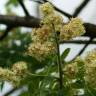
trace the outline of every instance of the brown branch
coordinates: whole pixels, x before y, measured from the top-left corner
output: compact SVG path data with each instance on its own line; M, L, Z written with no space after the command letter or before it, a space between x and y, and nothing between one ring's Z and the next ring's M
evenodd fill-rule
M32 28L37 27L39 27L40 21L40 19L33 17L27 17L29 18L24 17L14 16L4 15L0 15L0 24L4 24L8 26L19 27L34 27ZM84 24L86 31L86 33L82 36L96 37L96 25L95 24L85 23Z
M90 36L88 37L92 38L96 37L96 25L95 24L85 23L84 24L84 25L86 32L84 35L85 36Z
M27 27L39 27L40 19L39 19L32 17L27 17L29 16L25 17L12 16L6 15L0 15L0 24L4 24L8 27L7 28L4 33L0 38L0 42L1 41L8 35L8 33L12 28L17 27L22 27L20 26Z
M39 27L40 19L33 17L24 17L14 16L4 15L0 15L0 24L4 24L8 26L19 27L19 26L22 27Z
M73 15L73 17L77 17L78 15L84 8L89 2L90 1L92 0L85 0L79 5L81 6L77 7Z
M9 31L15 26L11 25L13 26L8 25L7 28L4 33L0 38L0 42L1 41L7 36ZM26 8L22 0L18 0L18 1L23 9L27 17L31 16L29 14L29 13Z

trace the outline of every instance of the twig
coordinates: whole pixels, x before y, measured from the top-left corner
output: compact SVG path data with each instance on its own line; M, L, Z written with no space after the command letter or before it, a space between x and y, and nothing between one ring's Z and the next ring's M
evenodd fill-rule
M90 41L86 40L71 40L67 41L61 41L60 44L86 44ZM91 41L91 44L96 44L96 41Z
M3 95L4 96L8 96L18 90L22 88L23 87L16 87L12 89Z
M83 10L81 9L85 9L84 8L89 2L90 1L92 0L84 0L80 5L75 11L73 15L73 17L77 17L80 12Z
M68 14L70 13L65 12L57 7L55 5L50 2L50 5L51 3L52 5L56 11L57 11L69 18L69 19L72 18L72 15ZM42 0L45 2L49 2L48 0Z
M80 51L73 59L74 60L77 56L81 55L91 42L92 42L93 38L90 38L90 39Z
M26 16L30 16L30 15L25 6L23 2L23 0L18 0L18 1L23 9L26 15Z
M70 19L71 17L72 19L72 15L68 14L68 13L63 11L63 10L60 9L55 6L54 5L55 10L61 13Z
M0 36L0 41L2 41L8 34L8 32L13 28L10 26L9 25L2 36Z

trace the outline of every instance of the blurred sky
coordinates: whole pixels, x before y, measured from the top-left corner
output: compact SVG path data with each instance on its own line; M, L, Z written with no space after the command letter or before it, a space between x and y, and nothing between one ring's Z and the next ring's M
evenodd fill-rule
M85 9L84 7L84 9L79 16L84 22L89 22L95 24L96 24L96 11L95 13L96 7L96 0L90 0L90 2L87 6ZM75 11L73 10L77 8L77 6L84 0L49 0L51 1L59 8L65 11L66 12L70 13L71 14ZM70 52L68 57L65 59L68 60L72 59L72 57L74 57L77 53L84 45L80 45L66 44L68 45L64 44L60 46L60 49L61 53L67 48L71 48L71 52ZM32 0L25 0L25 3L27 8L31 14L31 15L35 16L39 15L37 14L38 12L36 3L32 2ZM4 3L5 4L7 0L0 0L0 14L5 14L6 12L4 7ZM13 8L13 11L16 11L17 14L21 16L21 15L24 16L24 14L21 7L17 8ZM5 86L7 85L7 87L4 87L2 94L3 93L4 93L11 89L12 87L10 84L6 83ZM84 52L86 52L92 49L96 48L96 45L90 44L92 45L89 45L86 51ZM14 96L18 96L17 94L13 94L15 95L11 95ZM67 20L65 17L65 21ZM1 94L0 96L2 96Z

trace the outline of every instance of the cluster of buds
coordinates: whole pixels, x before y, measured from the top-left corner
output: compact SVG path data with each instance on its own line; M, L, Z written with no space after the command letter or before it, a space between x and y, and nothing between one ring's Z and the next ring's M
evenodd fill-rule
M31 32L32 42L29 46L28 49L28 55L29 55L36 58L37 60L41 61L45 59L48 55L51 55L56 52L56 48L55 35L56 33L54 32L58 32L59 33L58 36L59 40L69 40L75 37L82 35L85 31L84 26L83 28L83 24L81 20L77 18L72 18L70 22L68 24L64 24L63 19L60 15L56 13L53 7L50 3L46 2L48 3L42 4L40 8L43 14L44 15L42 20L41 21L41 26L42 27L33 29L32 34Z
M14 64L13 65L11 69L0 68L0 79L6 81L10 82L14 85L12 86L19 86L21 82L27 75L28 70L27 65L25 62L21 61L19 62L18 62Z
M96 50L93 50L89 52L88 53L84 60L85 62L85 67L86 71L85 78L86 81L91 87L96 88Z
M14 86L15 84L18 85L19 84L19 80L21 79L17 78L18 77L14 75L14 71L13 73L12 71L8 69L0 68L0 79L6 81L11 82Z
M65 66L63 70L65 75L69 78L72 79L74 79L75 78L77 73L78 73L78 69L77 62L74 62L70 64L67 64L67 66Z
M29 48L28 49L28 54L31 56L35 57L38 61L42 61L47 57L50 55L55 53L55 44L51 42L46 42L42 44L43 43L38 42L36 43L34 43L30 44Z
M13 65L11 69L13 73L14 72L15 75L18 76L22 77L23 79L26 75L26 74L28 71L27 63L23 61L19 61L21 62L17 62L14 64Z
M72 18L70 22L62 27L61 30L60 34L60 38L61 42L63 40L69 40L73 38L84 34L85 32L85 31L82 21L78 18Z
M96 50L91 50L93 51L89 51L86 56L85 59L85 61L86 65L93 64L91 63L96 63Z
M65 77L66 75L68 79L69 78L72 82L72 80L78 78L75 76L77 76L79 72L80 75L80 70L81 72L83 68L84 70L82 71L85 71L81 73L83 77L81 78L84 78L86 84L89 84L87 85L93 88L96 88L96 50L93 50L89 52L88 53L84 59L82 60L80 57L79 59L77 58L73 61L68 64L65 65L63 70L65 75ZM81 70L80 68L81 66Z
M46 25L44 25L40 28L34 28L31 34L32 41L35 43L36 42L44 43L45 42L50 41L54 41L53 36L52 29L48 26Z
M64 69L63 70L65 75L70 79L76 79L76 77L81 70L81 67L83 70L84 65L84 61L79 57L76 58L76 59L69 63L65 65Z

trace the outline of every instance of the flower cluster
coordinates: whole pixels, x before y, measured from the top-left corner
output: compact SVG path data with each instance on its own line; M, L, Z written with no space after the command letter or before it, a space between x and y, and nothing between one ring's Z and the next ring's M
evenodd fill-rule
M60 33L60 30L63 26L63 18L59 15L55 13L54 14L50 14L44 17L42 21L41 22L42 24L52 27L53 24L55 28L55 31L59 31Z
M0 79L11 82L14 86L19 86L21 81L26 77L27 73L28 70L27 65L25 62L21 61L19 62L18 62L12 65L14 66L10 69L8 69L0 68Z
M72 18L70 22L68 24L64 24L63 22L63 18L58 14L55 11L53 7L50 3L47 2L47 3L41 5L41 7L40 7L42 12L44 15L42 20L41 21L41 26L42 27L33 29L32 34L31 32L32 42L29 46L28 49L28 55L35 57L37 60L41 61L45 59L46 57L51 55L55 53L56 51L56 46L55 35L56 33L54 32L58 32L59 33L58 36L59 40L69 40L77 36L82 35L85 31L84 26L83 28L83 24L81 20L77 18Z
M68 64L65 65L63 70L65 75L65 77L66 75L68 79L69 78L72 82L72 80L77 78L76 75L77 77L79 73L79 77L81 74L82 78L84 78L86 84L91 87L94 88L96 88L96 50L94 50L89 52L88 53L84 59L78 58L80 59L77 58L73 61Z
M72 62L74 63L69 64L66 66L65 67L63 70L65 75L69 78L73 79L73 77L74 79L78 71L78 69L77 62Z
M48 42L43 43L43 44L39 42L35 43L30 44L29 48L28 49L28 54L31 56L35 57L38 61L42 61L43 60L48 56L55 53L55 47L54 43Z
M78 72L79 74L81 70L84 71L82 70L84 67L84 61L79 57L76 58L76 59L66 65L63 70L65 75L70 79L76 79L76 77L78 74Z
M14 75L14 72L10 71L12 70L0 68L0 79L2 80L9 81L10 83L10 80L13 85L15 84L18 85L20 79L18 78L16 78L18 77Z
M85 61L86 65L93 64L91 63L96 63L96 50L91 50L93 51L89 51L86 56Z
M92 50L94 51L90 51L85 58L85 64L86 72L85 79L88 84L92 86L90 87L96 88L96 50Z
M26 62L22 61L18 62L17 62L14 64L13 65L11 70L13 71L16 76L18 76L25 77L27 72L28 72L28 68Z
M34 28L31 34L32 40L33 42L37 42L44 43L46 41L53 41L53 39L52 35L53 37L52 30L49 26L44 25L40 28Z
M72 18L70 22L62 27L60 34L61 32L60 37L61 42L63 40L69 40L73 38L81 35L85 33L85 31L82 21L78 18Z
M42 6L40 6L40 8L44 15L45 16L49 14L50 14L54 13L54 9L52 5L51 4L47 2L47 3L42 4Z

